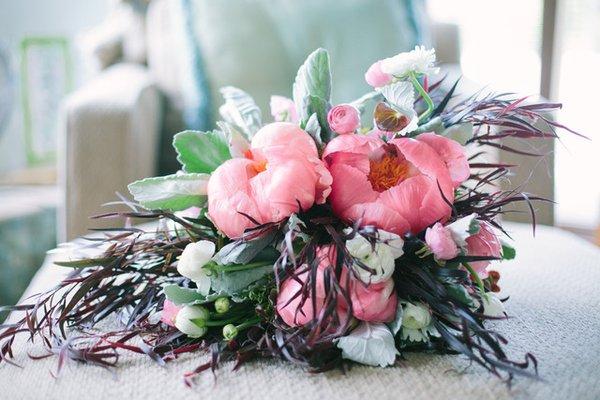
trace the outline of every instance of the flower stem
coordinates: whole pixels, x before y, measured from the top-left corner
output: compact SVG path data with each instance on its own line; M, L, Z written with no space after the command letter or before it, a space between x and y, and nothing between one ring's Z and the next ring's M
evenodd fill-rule
M240 331L244 329L248 328L255 325L261 321L261 319L260 317L256 317L251 319L250 319L236 326L239 332Z
M212 265L208 268L212 271L217 272L231 272L242 271L256 268L270 265L274 264L271 262L267 262L262 261L258 262L251 263L238 265Z
M484 294L485 290L484 285L481 279L477 273L472 267L469 263L464 262L463 264L468 271L472 277L474 277L475 282L482 294Z
M419 123L421 123L427 119L430 116L434 109L434 104L432 100L428 94L424 89L418 80L416 75L412 70L408 75L412 84L423 99L427 105L427 109L419 117Z

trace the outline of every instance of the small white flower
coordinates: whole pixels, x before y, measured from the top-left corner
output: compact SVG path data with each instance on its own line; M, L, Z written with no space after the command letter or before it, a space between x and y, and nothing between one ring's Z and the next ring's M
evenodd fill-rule
M491 317L504 317L505 313L504 306L501 300L492 292L488 292L483 295L482 298L484 311L484 315Z
M435 67L434 66L436 60L435 49L431 49L427 50L424 46L416 46L413 51L401 53L395 56L381 60L381 70L385 73L393 75L396 77L403 77L411 72L428 75L439 73L439 68Z
M394 364L398 352L395 346L394 336L385 324L363 322L346 336L339 338L337 342L337 347L341 349L343 358L352 360L359 363L367 365L384 367Z
M403 241L398 235L379 230L379 241L375 246L374 251L369 241L362 236L357 234L354 238L346 242L346 246L350 254L375 272L373 273L355 264L353 267L361 280L366 283L377 283L385 281L391 277L395 268L395 259L403 255Z
M211 282L210 278L202 267L208 263L215 253L215 244L210 241L202 240L197 242L188 244L179 258L177 269L181 275L190 279L196 283L198 287L198 291L202 294L206 295L209 291Z
M424 342L428 341L430 336L437 336L439 335L432 323L431 313L427 306L421 303L402 302L403 310L401 332L401 336L402 340L407 340L413 342Z
M207 331L207 327L200 327L191 320L198 319L202 319L207 320L209 317L209 311L205 308L201 306L184 306L177 314L175 321L175 327L181 332L192 338L198 338L203 336Z

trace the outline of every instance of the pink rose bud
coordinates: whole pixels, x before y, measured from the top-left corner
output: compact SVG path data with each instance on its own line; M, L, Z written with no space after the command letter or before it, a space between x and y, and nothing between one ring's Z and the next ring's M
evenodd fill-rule
M378 61L371 65L365 74L365 79L367 83L371 86L376 88L384 86L388 84L392 81L392 75L385 73L381 70L381 61Z
M161 313L161 321L170 326L175 328L175 320L178 313L182 308L178 306L169 300L165 300L163 305L163 309Z
M290 99L286 97L274 95L275 96L271 96L270 105L271 114L276 122L288 122L297 123L298 119L296 110L294 102Z
M438 222L434 225L426 230L425 237L425 241L437 259L442 260L448 260L458 256L459 250L456 244L452 238L451 231Z
M485 222L480 222L480 227L479 232L474 235L470 236L466 239L468 256L479 256L500 258L502 253L502 246L500 241L489 224ZM487 278L488 274L487 268L491 261L483 260L481 261L474 261L469 263L481 278Z
M339 134L350 134L355 132L358 128L360 124L360 116L358 110L353 106L349 104L343 104L333 107L328 113L327 117L330 128L335 132Z

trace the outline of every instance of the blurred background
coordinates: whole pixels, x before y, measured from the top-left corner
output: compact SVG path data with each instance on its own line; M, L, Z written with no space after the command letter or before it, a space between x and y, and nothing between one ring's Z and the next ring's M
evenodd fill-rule
M548 155L530 161L501 154L495 157L525 165L512 176L512 183L557 201L555 205L539 205L539 222L571 231L597 244L600 219L600 181L599 174L600 134L596 128L597 96L600 91L600 2L596 0L508 0L500 1L435 0L167 0L0 0L0 304L15 303L44 258L45 253L59 242L75 238L100 225L87 217L102 212L101 204L117 199L115 192L126 193L126 184L141 177L170 173L178 168L169 144L173 134L186 128L209 129L219 105L218 88L229 83L253 94L266 116L271 93L291 97L291 84L297 68L309 52L320 45L331 51L334 74L334 101L351 101L368 89L361 76L372 61L407 50L421 43L436 47L441 67L451 78L463 74L463 93L484 84L490 90L564 102L564 108L553 117L589 137L589 141L565 134L558 143L526 143ZM521 221L528 216L514 213L513 218Z

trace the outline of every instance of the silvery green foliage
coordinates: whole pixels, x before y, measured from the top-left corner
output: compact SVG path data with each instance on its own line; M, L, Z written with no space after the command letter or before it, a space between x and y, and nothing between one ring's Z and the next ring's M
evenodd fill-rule
M182 287L176 284L164 286L163 291L167 299L179 306L184 305L192 305L205 304L213 301L222 296L221 292L206 296L203 295L196 289Z
M217 131L204 132L196 131L184 131L175 135L173 139L173 145L178 154L177 159L182 165L185 172L192 173L211 173L224 162L232 157L229 150L229 146L223 132Z
M231 296L238 294L248 288L249 286L258 281L265 276L273 273L273 265L267 265L241 271L220 272L215 275L211 276L211 286L214 291Z
M307 121L312 114L316 114L319 123L321 127L321 136L324 141L328 141L331 137L331 133L327 121L327 113L330 107L331 89L331 78L329 54L326 50L319 48L309 55L298 71L293 86L293 98L300 121Z
M464 146L473 136L474 130L472 122L466 122L464 123L452 125L441 132L442 135L454 140Z
M233 264L246 264L251 262L257 258L274 240L276 235L276 231L274 231L252 240L231 242L220 249L212 259L218 264L224 265Z
M202 173L180 173L161 177L155 177L142 179L129 184L128 188L135 200L147 209L160 209L174 211L184 210L190 207L205 205L207 197L207 186L210 175Z
M250 143L245 134L241 132L239 128L232 124L224 121L220 121L216 123L226 137L229 148L230 153L232 157L244 157L244 152L250 148Z
M220 108L219 112L226 122L233 124L240 127L249 139L262 127L262 118L260 109L256 104L252 97L244 91L238 88L230 86L219 89L226 103Z
M336 346L342 350L342 357L362 364L383 367L394 364L398 352L395 346L394 337L391 331L385 324L362 322L359 326L352 331L349 335L339 338Z
M318 120L317 114L313 113L308 119L305 126L304 125L304 130L311 136L319 148L323 145L321 138L321 127Z

